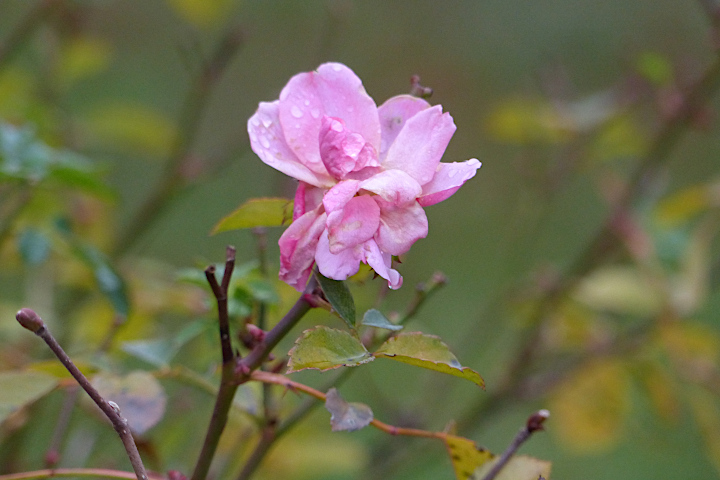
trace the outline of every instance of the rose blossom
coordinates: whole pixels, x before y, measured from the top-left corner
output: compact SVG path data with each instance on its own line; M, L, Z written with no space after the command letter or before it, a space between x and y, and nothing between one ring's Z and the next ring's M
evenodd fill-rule
M392 257L406 253L414 242L428 235L428 222L423 208L445 200L456 192L463 183L474 176L481 163L476 158L458 163L439 163L456 128L450 115L442 112L442 106L430 106L425 100L408 95L394 96L378 108L364 89L360 79L347 67L338 63L325 63L314 72L296 74L282 90L279 100L269 103L261 102L257 111L247 123L252 149L268 165L299 180L294 205L293 222L279 239L281 259L280 278L297 289L303 290L315 263L323 276L342 281L358 271L360 262L366 263L394 289L402 286L402 277L392 266Z

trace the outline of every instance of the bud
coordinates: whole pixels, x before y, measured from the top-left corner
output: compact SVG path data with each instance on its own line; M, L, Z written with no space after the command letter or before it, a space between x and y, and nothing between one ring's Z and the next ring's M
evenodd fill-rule
M550 417L550 413L547 409L543 409L536 412L529 417L526 425L528 432L532 433L539 430L543 430L543 424L546 419Z
M27 308L23 308L17 312L16 317L17 321L25 328L33 332L34 333L38 333L45 325L41 318L31 309Z

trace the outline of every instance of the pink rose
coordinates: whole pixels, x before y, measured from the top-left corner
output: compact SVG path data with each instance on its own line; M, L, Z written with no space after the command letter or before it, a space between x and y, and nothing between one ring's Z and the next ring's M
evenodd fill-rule
M442 106L430 106L425 100L407 95L394 96L378 108L371 97L367 95L359 78L347 67L338 63L325 63L314 72L299 74L291 78L280 94L280 99L270 103L261 102L257 111L247 123L252 149L268 165L300 181L295 197L293 222L279 239L281 258L280 278L297 289L303 290L315 263L324 276L342 281L358 271L360 262L368 263L394 290L402 285L402 277L392 266L392 256L404 254L419 239L428 236L428 222L423 208L449 198L481 167L477 158L458 163L439 163L456 128L450 115L442 112Z

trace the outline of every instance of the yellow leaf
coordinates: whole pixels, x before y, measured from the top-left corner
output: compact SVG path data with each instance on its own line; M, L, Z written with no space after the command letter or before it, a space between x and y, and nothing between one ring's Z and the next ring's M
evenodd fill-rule
M495 457L492 453L483 448L479 448L474 442L466 438L452 435L447 435L444 440L457 478L459 480L466 480L470 478L475 470L490 460Z
M536 480L541 477L547 480L550 478L551 462L541 460L527 456L522 455L512 457L495 478L497 480ZM499 459L497 459L486 464L476 470L472 479L482 479L490 470Z
M581 282L574 295L575 299L597 310L603 310L621 314L627 314L641 316L650 316L657 315L663 307L664 298L661 292L657 291L651 281L635 268L627 267L611 266L597 270Z
M572 134L568 129L565 121L553 107L548 102L538 99L529 99L518 98L509 100L502 104L491 113L487 124L490 134L499 140L511 143L525 144L530 143L547 143L551 144L562 143L570 139Z
M249 200L219 221L212 230L211 235L228 231L247 228L280 226L292 220L293 206L293 200L282 198L255 198Z
M173 123L160 113L146 106L137 104L111 104L102 106L90 114L84 123L86 130L93 136L95 141L101 143L108 143L135 151L139 151L154 156L163 156L167 153L174 138L175 130Z
M234 3L240 3L235 0L167 0L170 6L182 17L189 22L199 27L206 27L211 25L222 18L226 17Z
M619 360L608 359L595 362L578 369L552 393L550 410L555 413L552 432L557 434L561 441L570 448L579 451L596 451L606 449L612 446L620 439L625 418L630 409L629 386L628 374Z
M660 201L656 208L655 215L658 222L666 228L674 226L688 220L712 206L718 206L720 203L720 183L710 184L695 185L684 189Z
M715 329L695 322L686 321L681 323L664 324L658 330L659 340L673 360L680 362L682 366L699 374L715 369L720 358L720 337Z
M80 37L69 42L63 49L58 67L58 81L63 85L68 86L80 79L93 75L107 68L110 61L111 53L111 47L109 43L98 38Z

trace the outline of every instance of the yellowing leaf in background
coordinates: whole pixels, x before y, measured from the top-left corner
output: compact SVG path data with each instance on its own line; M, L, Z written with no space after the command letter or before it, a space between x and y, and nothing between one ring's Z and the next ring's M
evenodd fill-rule
M83 37L79 37L67 43L62 50L58 67L58 80L61 85L68 86L80 79L96 74L107 68L110 62L112 49L109 43L99 38Z
M553 428L551 429L568 448L584 452L591 452L606 449L612 446L621 438L624 421L631 407L629 377L620 360L607 359L591 363L575 371L569 378L556 388L550 398L550 409L553 413Z
M134 104L116 103L99 107L88 116L83 123L86 131L92 137L88 140L93 143L109 143L124 149L141 152L153 156L164 156L168 152L175 135L175 128L173 124L166 116L144 105Z
M659 223L666 227L670 227L686 221L712 206L716 206L720 205L720 183L696 185L684 189L663 199L657 206L655 215Z
M651 281L636 268L619 266L610 266L599 269L581 281L574 295L575 299L594 309L607 311L620 314L628 314L646 317L657 315L661 311L664 301L662 293L655 289Z
M715 369L720 359L720 336L716 330L708 326L689 321L679 323L665 324L658 329L659 341L674 361L679 362L682 367L702 376L707 372Z
M541 460L527 456L522 455L512 457L495 478L497 480L536 480L541 477L547 480L550 478L551 462ZM487 463L476 470L473 476L473 480L478 479L483 479L485 476L499 459L497 459Z
M487 450L477 447L476 443L468 439L452 435L447 435L444 440L456 475L457 480L468 480L477 469L495 456Z
M282 198L255 198L249 200L244 203L234 211L226 216L218 222L212 230L211 235L223 232L247 228L279 226L290 223L292 219L293 207L293 200Z
M492 112L487 122L487 127L491 135L500 141L523 144L532 143L547 143L552 144L564 142L572 136L559 113L549 102L539 99L516 98L505 101Z
M240 3L236 0L167 0L168 4L182 17L187 21L199 27L206 27L211 25L227 15L235 3Z

